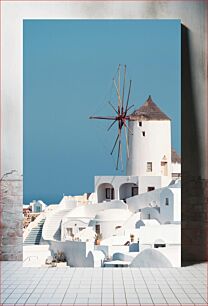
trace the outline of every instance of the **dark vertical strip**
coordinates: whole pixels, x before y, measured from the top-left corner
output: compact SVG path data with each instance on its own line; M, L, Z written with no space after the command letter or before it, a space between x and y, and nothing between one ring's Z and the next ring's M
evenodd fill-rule
M197 101L197 94L194 90L194 71L192 70L190 52L190 31L182 24L181 41L182 79L181 77L182 85L181 99L182 115L182 180L182 209L181 213L182 221L182 265L199 262L207 260L207 246L206 242L207 232L207 207L205 199L205 190L207 182L203 177L204 160L202 159L204 147L200 147L199 122L197 122L197 105L205 101Z

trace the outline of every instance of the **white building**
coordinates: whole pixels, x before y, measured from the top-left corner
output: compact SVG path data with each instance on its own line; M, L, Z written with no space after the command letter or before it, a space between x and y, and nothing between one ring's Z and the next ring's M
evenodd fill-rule
M171 149L171 120L155 105L150 96L144 105L130 115L129 129L133 131L133 135L129 134L129 158L127 162L127 176L95 176L95 192L89 198L87 194L80 197L64 196L57 208L48 213L43 229L42 236L44 240L48 241L53 251L58 249L64 252L73 266L98 266L104 264L104 260L111 258L105 266L124 266L128 265L137 266L155 266L154 257L158 265L180 266L180 232L181 210L180 160L180 158L175 151ZM98 245L96 237L100 240Z
M32 212L37 213L43 212L46 208L47 206L43 201L39 200L37 201L35 200L29 204L29 208L30 206L32 210Z
M181 159L180 157L174 149L172 149L172 154L171 152L172 160L172 178L174 179L176 178L180 178L181 176Z
M146 102L137 110L130 115L129 128L133 135L129 132L129 158L127 159L126 176L95 176L95 191L97 202L109 201L113 199L124 200L138 194L142 194L169 185L173 179L180 177L180 159L175 150L171 149L171 121L169 117L162 112L149 96Z

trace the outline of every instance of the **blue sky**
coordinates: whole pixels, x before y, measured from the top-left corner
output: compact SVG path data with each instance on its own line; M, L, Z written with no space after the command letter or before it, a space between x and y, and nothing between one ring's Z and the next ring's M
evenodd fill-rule
M132 80L132 86L130 103L135 105L134 110L143 104L150 93L153 100L172 120L172 145L179 153L181 140L180 113L181 106L180 97L181 93L180 82L181 69L180 56L180 35L181 27L180 20L24 20L24 27L24 134L24 145L23 149L24 157L24 204L34 199L41 199L48 204L59 202L63 194L70 195L81 194L85 192L94 192L94 175L123 175L125 172L115 170L115 162L116 156L111 157L110 152L116 136L116 128L106 133L106 123L88 119L92 114L112 115L111 109L107 102L110 98L116 105L115 93L112 89L112 78L116 71L119 63L127 65L127 77Z

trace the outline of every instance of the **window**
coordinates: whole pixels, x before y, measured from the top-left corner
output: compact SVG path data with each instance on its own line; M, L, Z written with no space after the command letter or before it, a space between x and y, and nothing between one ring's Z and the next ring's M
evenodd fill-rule
M114 228L117 229L118 229L122 227L122 226L119 225Z
M142 131L142 135L145 136L145 131Z
M81 231L85 229L85 227L79 227L79 231Z
M138 195L138 188L139 187L136 186L132 187L132 196Z
M110 190L112 189L108 188L107 188L105 189L106 193L106 199L110 199Z
M35 209L35 211L36 213L41 212L41 207L40 206L36 206Z
M167 205L168 207L169 203L169 198L166 198L165 201L165 205Z
M147 172L152 172L152 162L147 162Z
M95 228L95 232L98 234L100 234L100 225L98 224L96 224Z
M67 229L67 234L68 236L72 236L73 235L72 228L67 228L66 231Z
M163 161L161 163L161 174L165 176L169 175L168 174L168 163Z
M105 189L106 193L106 199L110 199L108 200L113 199L114 199L114 188L107 188Z
M166 247L166 244L161 244L163 243L159 244L154 244L154 248L165 247Z
M142 122L139 122L139 126L141 127L142 126Z
M148 192L151 191L155 190L155 187L151 186L150 185L147 189Z
M147 214L147 219L150 219L150 214Z

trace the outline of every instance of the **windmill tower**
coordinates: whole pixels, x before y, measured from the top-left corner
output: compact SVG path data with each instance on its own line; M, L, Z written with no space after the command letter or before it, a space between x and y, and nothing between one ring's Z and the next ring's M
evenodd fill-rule
M151 96L149 96L146 102L138 109L131 114L127 113L134 105L129 106L131 86L131 81L130 79L127 97L125 97L126 73L126 66L124 66L123 86L120 86L120 64L118 67L118 81L113 80L118 99L116 108L110 101L109 103L116 114L113 116L91 116L90 119L98 119L109 120L112 122L109 127L108 131L114 124L118 123L118 133L111 154L112 154L117 144L118 150L116 168L118 171L119 159L123 170L122 151L122 130L125 134L126 152L127 161L126 166L126 175L129 177L139 177L141 184L141 190L149 190L166 186L170 183L172 175L171 166L171 121L169 117L161 111L157 105L152 100Z
M147 100L140 108L136 110L129 116L128 125L130 131L128 136L129 142L129 158L127 159L126 176L153 177L162 177L163 185L167 185L171 180L171 121L169 117L161 111L157 105L152 100L150 95Z
M118 149L116 168L118 170L119 163L123 170L122 151L122 142L124 139L126 146L126 175L120 176L95 176L95 191L99 202L115 199L125 200L127 198L163 187L168 186L172 179L171 148L171 121L169 117L161 111L157 105L152 100L150 95L146 102L138 109L131 113L128 112L134 105L129 106L131 87L131 79L129 83L127 94L125 96L126 72L126 66L124 66L123 83L120 79L120 66L119 64L117 83L114 78L113 81L117 96L117 106L110 101L108 101L114 112L114 116L91 116L90 119L95 119L108 120L110 124L108 130L110 130L114 124L118 126L118 133L112 149L111 154L115 151L116 145ZM122 130L124 134L122 139ZM120 86L122 82L124 86Z

